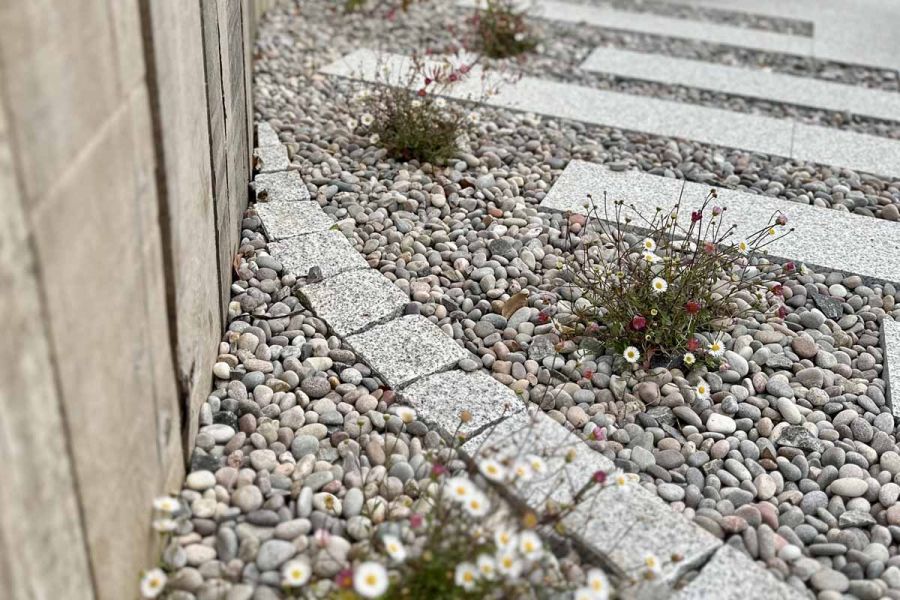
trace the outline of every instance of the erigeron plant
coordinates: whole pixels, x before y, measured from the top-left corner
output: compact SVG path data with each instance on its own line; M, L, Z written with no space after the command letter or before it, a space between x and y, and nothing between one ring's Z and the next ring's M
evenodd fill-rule
M537 37L525 19L526 10L517 8L515 0L478 0L474 14L468 19L473 35L473 46L490 58L500 59L519 56L534 50L538 43Z
M348 129L367 139L370 144L383 146L392 157L401 160L414 160L436 164L443 163L455 155L468 137L477 131L478 114L462 103L449 102L443 97L465 82L471 81L479 57L465 53L459 46L452 46L445 55L431 52L416 53L397 70L381 62L376 71L377 85L363 88L356 96L350 110L351 114L359 115L348 122ZM479 101L494 92L482 77L481 88L477 94L467 94L464 100Z
M785 276L796 268L792 262L778 265L766 260L767 246L789 233L786 216L776 211L764 227L742 239L736 239L737 224L727 225L722 221L727 209L718 204L715 190L711 190L696 211L683 208L681 195L672 210L657 209L652 216L641 214L635 206L605 199L598 205L588 196L587 216L570 215L569 223L576 223L582 235L570 261L561 267L577 298L558 320L564 338L578 342L585 351L599 355L610 349L631 365L641 364L646 368L655 363L679 364L690 368L696 361L705 362L710 369L718 366L725 349L720 333L728 330L737 319L754 314L766 319L783 317L785 309L780 300Z
M150 599L159 597L164 593L168 580L167 570L171 568L173 554L181 551L179 545L173 538L174 534L179 530L187 517L180 501L170 496L160 496L153 501L153 507L154 519L151 525L160 537L159 543L163 551L159 565L141 573L139 588L141 598Z

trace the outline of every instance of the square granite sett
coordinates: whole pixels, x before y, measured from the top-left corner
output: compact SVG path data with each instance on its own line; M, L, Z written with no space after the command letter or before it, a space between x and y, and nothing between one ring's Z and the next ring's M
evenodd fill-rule
M257 141L256 146L261 147L281 145L280 139L275 131L269 123L265 121L260 121L257 126Z
M465 373L459 370L452 370L422 378L404 389L400 395L417 411L420 420L438 428L446 436L452 436L458 433L468 435L478 431L506 417L524 410L526 405L512 390L484 372ZM471 413L471 421L462 424L459 416L463 410Z
M254 165L257 171L261 173L267 173L288 170L290 163L286 147L280 144L276 146L269 146L259 147L254 150Z
M568 533L589 548L601 554L623 571L630 572L640 568L644 555L653 554L663 561L661 581L670 581L705 561L722 543L718 538L676 512L657 496L635 481L624 486L612 484L588 492L573 511L564 517L562 522ZM680 555L683 559L674 563L666 559L674 554Z
M750 598L765 598L769 600L806 600L808 596L784 582L779 580L742 551L725 544L715 554L694 579L684 588L673 595L671 600L705 600L712 598L719 600L744 600Z
M334 220L326 214L316 202L267 202L257 204L255 208L269 239L275 241L315 232L319 232L327 230L335 224Z
M881 342L884 355L884 369L882 375L886 384L886 399L896 420L900 418L900 322L884 317L881 324Z
M314 313L324 320L338 336L345 337L358 332L371 325L392 319L399 315L409 300L407 295L379 272L373 269L346 271L319 283L310 284L302 288L300 293L305 297Z
M310 200L310 194L299 173L295 171L281 171L277 172L257 174L252 184L257 201L262 202L305 201Z
M470 457L492 457L502 462L509 459L514 460L531 454L541 457L547 464L547 474L524 481L518 481L514 484L519 500L536 512L542 512L547 500L551 499L561 504L571 503L575 493L591 481L592 475L598 471L610 472L615 468L611 461L591 448L574 433L548 416L542 411L533 409L515 414L483 432L462 445L462 451Z
M384 380L392 388L399 388L418 379L452 367L460 360L471 356L437 326L421 315L408 315L374 327L362 333L348 337L346 341Z
M349 270L369 268L367 263L340 231L327 231L310 233L274 242L268 244L270 254L283 265L285 271L299 277L306 277L311 267L320 267L324 279Z

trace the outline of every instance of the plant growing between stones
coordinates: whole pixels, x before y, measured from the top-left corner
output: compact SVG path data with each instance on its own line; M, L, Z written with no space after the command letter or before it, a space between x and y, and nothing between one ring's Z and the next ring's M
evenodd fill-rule
M671 210L658 209L648 217L624 202L605 199L599 207L589 196L586 216L570 215L570 227L584 232L565 270L576 298L560 316L562 335L581 344L583 349L598 355L611 348L628 363L649 366L656 358L691 366L696 361L706 361L711 368L717 364L725 349L717 333L729 328L735 320L755 312L782 318L785 310L780 301L785 275L795 269L793 263L774 264L765 259L766 247L789 233L786 216L775 212L765 227L740 240L735 239L736 224L724 225L725 207L718 206L716 192L712 189L696 211L683 210L681 196Z
M519 56L535 49L538 39L525 19L525 10L517 9L514 0L485 0L477 4L475 12L469 19L475 40L474 46L488 57L500 59Z

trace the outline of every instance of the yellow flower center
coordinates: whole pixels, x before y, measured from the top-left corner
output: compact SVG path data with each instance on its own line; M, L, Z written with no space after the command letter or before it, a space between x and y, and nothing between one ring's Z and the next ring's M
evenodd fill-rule
M303 574L302 571L298 569L294 569L291 573L291 576L295 579L301 579Z
M371 574L367 574L364 579L365 583L369 586L373 586L373 587L377 584L378 580L376 576L377 575Z
M474 581L474 576L472 572L466 571L463 575L463 579L466 583L470 583Z

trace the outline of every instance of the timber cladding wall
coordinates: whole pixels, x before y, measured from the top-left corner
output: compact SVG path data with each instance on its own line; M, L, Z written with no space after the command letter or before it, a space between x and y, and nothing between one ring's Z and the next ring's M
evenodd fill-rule
M199 407L211 387L210 375L225 313L242 212L246 208L251 146L250 63L253 25L259 9L252 0L3 0L0 9L0 201L5 223L0 236L0 309L5 325L0 386L0 597L12 599L124 599L136 597L138 571L153 564L150 505L156 494L179 489Z

